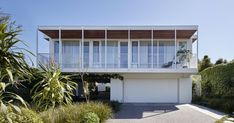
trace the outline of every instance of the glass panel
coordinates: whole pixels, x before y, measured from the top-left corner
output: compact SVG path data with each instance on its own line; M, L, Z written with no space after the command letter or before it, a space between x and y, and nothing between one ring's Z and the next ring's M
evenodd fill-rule
M127 68L128 66L128 42L120 42L120 67L123 68Z
M117 68L118 66L118 42L116 41L108 41L107 44L107 67L110 68Z
M138 41L132 41L132 66L133 68L137 68L138 66Z
M140 67L143 68L148 68L152 65L150 64L151 62L151 57L152 59L151 54L151 42L149 41L140 41Z
M84 68L88 68L89 66L89 42L84 42L84 50L83 48L84 52L83 50L84 54L84 61L83 59L84 63Z
M190 55L191 55L187 49L187 42L185 41L180 41L178 42L177 53L177 68L188 68L189 64L188 63L190 59Z
M175 48L174 41L160 41L159 44L159 63L160 67L165 68L171 68L173 65L175 59L174 55L175 57Z
M101 41L101 65L104 69L105 65L105 41Z
M159 67L157 66L157 62L158 58L157 59L158 55L158 45L157 47L158 44L157 43L159 42L155 41L153 43L153 67L155 68Z
M99 41L94 41L93 44L93 67L100 67L100 54Z
M79 61L80 56L79 45L79 41L63 41L62 52L63 58L62 56L63 61L62 59L63 67L66 68L78 68L80 65L80 59Z
M177 50L186 50L187 48L187 42L185 41L181 42L179 42L179 48L178 46Z
M54 64L58 64L59 62L59 41L55 41L54 44L54 61L52 61L56 63Z

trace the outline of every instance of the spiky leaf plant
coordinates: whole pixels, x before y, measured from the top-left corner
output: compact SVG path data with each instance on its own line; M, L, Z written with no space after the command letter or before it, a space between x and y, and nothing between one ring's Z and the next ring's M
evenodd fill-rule
M41 70L39 73L40 77L41 75L42 80L37 83L33 88L31 92L33 93L33 102L34 102L37 109L43 111L48 109L49 108L55 108L56 106L70 104L72 103L72 100L73 92L76 88L76 83L72 81L71 80L69 75L64 75L62 74L60 69L55 66L57 65L53 64L50 64L52 65L46 67L41 64L40 65Z

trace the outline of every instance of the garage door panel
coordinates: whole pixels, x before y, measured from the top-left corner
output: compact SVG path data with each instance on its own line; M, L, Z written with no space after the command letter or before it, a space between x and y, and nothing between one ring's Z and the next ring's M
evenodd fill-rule
M150 103L177 103L178 101L178 97L177 80L175 79L126 79L124 83L124 101L127 102L140 102L145 103L149 102Z

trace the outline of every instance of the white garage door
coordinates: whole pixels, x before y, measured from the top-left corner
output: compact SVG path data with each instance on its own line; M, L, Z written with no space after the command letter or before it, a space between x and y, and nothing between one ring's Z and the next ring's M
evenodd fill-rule
M177 80L175 79L127 79L124 83L124 102L128 102L151 103L178 103L178 87Z

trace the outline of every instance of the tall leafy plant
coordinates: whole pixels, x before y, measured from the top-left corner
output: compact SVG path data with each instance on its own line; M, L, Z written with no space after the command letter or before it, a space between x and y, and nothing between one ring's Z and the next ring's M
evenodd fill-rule
M21 97L14 93L7 90L8 87L14 85L20 84L22 81L26 81L30 80L31 77L30 68L26 62L24 58L23 49L27 52L30 52L25 49L17 47L16 44L17 44L22 41L17 38L21 30L19 26L17 26L13 23L10 23L8 17L3 18L5 19L1 19L0 24L0 112L7 115L5 115L7 120L11 123L12 121L10 117L9 118L10 111L14 113L20 113L21 111L19 107L17 106L20 104L25 107L27 107L26 103Z
M28 81L30 78L31 74L29 70L29 67L24 58L25 57L23 51L25 51L29 53L31 53L31 52L23 48L20 48L15 45L18 43L23 43L22 41L17 38L21 30L19 26L15 26L15 24L13 23L9 23L7 18L7 20L2 21L0 24L0 59L1 63L0 64L0 68L1 78L2 82L6 83L17 84L21 82L22 81Z
M40 63L41 72L40 70L38 74L41 78L41 82L40 80L32 89L33 96L32 98L35 105L38 110L46 110L49 108L53 108L53 110L56 106L66 104L71 104L72 102L73 91L76 89L76 83L72 81L71 80L69 75L64 75L62 74L60 69L55 66L57 65L53 64L49 65L51 66L44 66L41 64Z

